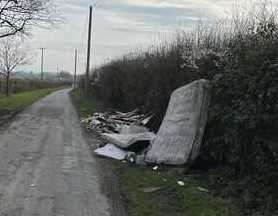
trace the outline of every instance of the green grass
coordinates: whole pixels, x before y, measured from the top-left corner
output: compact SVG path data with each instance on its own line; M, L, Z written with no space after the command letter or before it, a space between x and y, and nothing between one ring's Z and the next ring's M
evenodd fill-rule
M87 117L91 115L95 112L99 110L101 106L101 104L95 100L91 99L90 97L88 98L85 97L83 92L79 89L77 89L70 92L70 95L74 105L77 110L81 118Z
M53 89L44 89L29 91L12 95L8 97L4 96L0 96L0 115L13 114L11 113L17 112L23 109L37 100L59 89L60 88L55 88Z
M182 168L162 168L162 170L154 171L149 167L126 167L119 169L119 173L120 181L127 207L130 216L179 216L185 215L186 216L227 216L238 215L232 207L232 204L218 197L214 197L211 193L202 192L197 188L199 187L207 188L202 184L200 180L192 175L185 175ZM161 189L152 193L144 193L143 188L160 187ZM185 186L179 186L176 181L181 181L185 182Z

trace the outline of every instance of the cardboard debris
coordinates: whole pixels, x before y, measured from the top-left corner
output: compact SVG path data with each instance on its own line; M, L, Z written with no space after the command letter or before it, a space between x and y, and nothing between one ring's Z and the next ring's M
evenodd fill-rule
M168 109L158 133L151 147L146 156L146 162L151 163L175 165L181 165L186 163L191 160L195 160L198 155L207 121L208 110L210 99L210 85L208 80L198 80L173 92L169 104Z
M128 153L128 152L123 150L112 144L107 144L107 145L101 148L99 148L94 151L97 155L114 159L119 160L124 160L126 157Z

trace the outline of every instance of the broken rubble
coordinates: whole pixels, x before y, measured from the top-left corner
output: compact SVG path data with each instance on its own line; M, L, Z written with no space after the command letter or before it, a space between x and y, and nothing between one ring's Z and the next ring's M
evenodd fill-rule
M88 130L94 130L100 134L109 144L102 148L95 150L95 153L99 155L119 160L126 160L133 163L136 161L136 154L133 152L141 152L149 146L151 140L155 137L155 133L150 133L148 129L144 127L151 119L153 115L148 115L140 114L138 110L133 111L128 113L117 112L107 113L96 113L91 117L82 120L81 122L86 125Z
M114 112L98 113L94 113L94 115L88 118L82 120L81 123L85 124L88 130L94 130L99 133L137 133L148 132L148 129L144 127L149 123L149 121L152 119L153 115L147 115L141 114L137 109L133 111L128 113Z

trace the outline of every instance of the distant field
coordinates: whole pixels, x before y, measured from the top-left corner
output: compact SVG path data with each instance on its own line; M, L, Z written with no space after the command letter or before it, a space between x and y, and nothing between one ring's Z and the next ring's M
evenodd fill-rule
M63 85L67 84L67 83L60 81L34 80L27 80L13 79L11 80L10 81L10 92L11 94L18 93L26 91L36 90L39 89L56 88ZM0 78L0 94L4 95L6 91L6 81L2 79L2 81Z
M1 120L6 119L6 117L10 117L19 111L20 111L37 100L61 88L51 88L49 89L44 89L29 91L21 93L14 94L9 97L4 96L0 96L0 122L1 124Z

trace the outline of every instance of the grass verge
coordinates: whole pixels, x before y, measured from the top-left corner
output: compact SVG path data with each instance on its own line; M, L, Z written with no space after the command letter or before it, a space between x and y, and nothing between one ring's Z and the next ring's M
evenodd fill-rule
M202 178L192 174L185 174L185 168L165 167L160 167L156 172L150 167L142 167L134 166L116 161L104 159L100 159L102 166L112 170L117 176L119 181L121 193L129 216L181 216L227 216L240 215L236 213L232 203L227 200L214 196L210 191L206 192L202 191L202 188L208 188L202 179ZM99 110L100 110L98 102L91 99L87 99L79 90L71 91L71 98L81 117L85 117ZM180 187L177 183L178 181L182 181L186 184Z
M95 100L87 99L82 91L78 89L74 90L73 89L70 93L71 98L75 107L76 108L79 115L82 118L88 117L88 116L101 109L102 106L101 103Z
M4 96L0 96L0 122L8 118L12 116L26 107L30 105L37 100L51 93L60 89L62 88L52 88L50 89L44 89L29 91L12 95L8 97Z
M130 216L180 216L184 215L197 216L226 216L239 215L236 214L232 204L226 200L218 197L214 197L211 192L204 191L207 187L196 175L185 175L182 168L165 167L161 168L157 171L152 170L150 167L126 167L119 169L119 175L121 187L124 194L128 211ZM186 184L183 186L178 185L177 181L181 181Z

